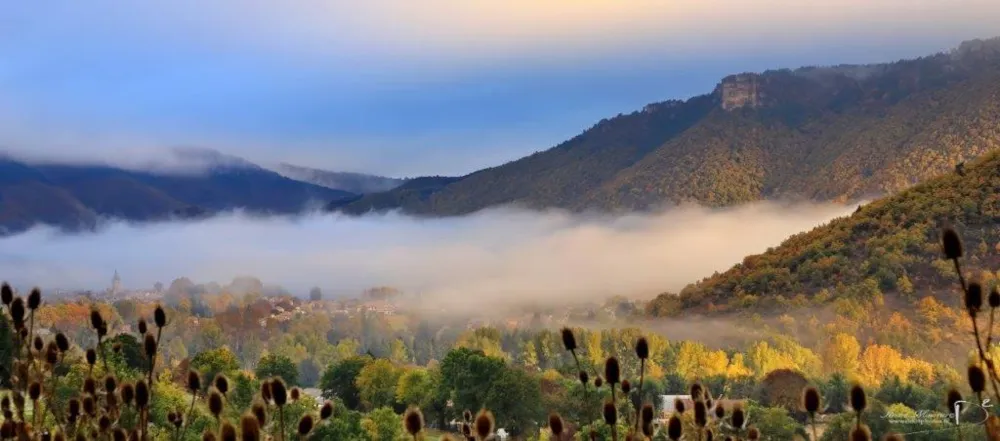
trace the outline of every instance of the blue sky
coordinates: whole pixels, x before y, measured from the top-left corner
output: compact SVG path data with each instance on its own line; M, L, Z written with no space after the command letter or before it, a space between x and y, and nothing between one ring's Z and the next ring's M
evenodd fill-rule
M262 163L285 161L334 169L408 176L424 174L461 174L547 148L578 133L602 118L637 109L646 103L707 93L725 74L777 67L895 60L945 50L968 38L1000 36L1000 2L980 0L765 0L661 1L639 0L462 1L458 0L286 1L231 0L152 2L93 0L84 2L0 0L0 145L26 155L71 160L99 160L128 163L177 145L199 145L237 154Z

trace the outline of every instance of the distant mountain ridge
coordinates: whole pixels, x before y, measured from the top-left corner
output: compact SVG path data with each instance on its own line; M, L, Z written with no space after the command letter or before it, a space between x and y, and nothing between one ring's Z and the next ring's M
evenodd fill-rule
M405 183L407 179L392 178L381 176L348 172L337 172L282 163L275 167L275 171L287 177L325 187L357 194L363 194L390 191Z
M497 205L625 212L688 202L714 206L726 206L764 199L781 198L846 201L893 193L1000 146L1000 38L964 42L952 51L893 63L788 69L732 75L724 78L712 92L683 101L674 100L646 105L642 110L601 121L583 133L548 150L495 167L477 171L415 197L401 197L402 188L366 199L397 200L398 206L382 207L425 216L461 215ZM372 207L359 201L341 200L328 208L350 213L366 212Z
M163 170L144 171L132 170L106 165L83 165L31 163L0 155L0 235L24 231L38 223L69 229L93 228L101 218L115 218L133 221L147 221L208 216L219 211L239 209L258 214L294 214L302 212L311 205L321 206L331 200L355 197L353 193L328 188L287 178L243 159L204 149L183 149L174 152L176 162L188 166L197 163L200 168L183 173L173 173Z

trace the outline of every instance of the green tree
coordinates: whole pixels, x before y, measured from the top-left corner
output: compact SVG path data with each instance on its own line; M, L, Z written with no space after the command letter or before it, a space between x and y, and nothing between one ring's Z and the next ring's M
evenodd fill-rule
M205 381L202 381L203 389L207 388L218 373L230 375L239 369L239 364L235 354L226 347L219 348L210 350L199 353L191 360L190 367L200 373Z
M260 381L245 372L239 372L233 378L234 386L232 387L233 391L230 395L229 399L233 406L238 409L244 409L249 408L260 388Z
M263 379L274 377L281 377L288 386L298 386L298 369L295 363L289 357L275 354L270 354L263 357L258 363L256 371L257 377Z
M398 441L402 435L402 426L400 418L391 408L385 407L381 407L371 412L361 421L361 425L371 441Z
M331 399L339 398L349 410L359 410L361 403L360 392L355 381L359 373L367 364L372 362L372 358L365 356L356 356L346 358L339 362L331 365L325 370L320 382L320 387L323 391L324 398Z
M795 439L797 435L802 439L809 439L809 435L806 433L805 428L789 415L788 409L777 407L768 407L760 406L752 402L747 407L748 414L752 419L751 424L758 428L764 436L764 439L781 440L790 440Z
M364 441L366 434L361 423L363 415L359 412L348 409L340 400L333 400L334 409L333 416L327 423L321 424L317 427L311 437L312 439L321 440Z
M115 347L119 347L118 351L125 365L130 369L135 371L139 371L148 369L148 363L142 347L136 337L131 334L121 333L108 340L105 346L105 354L111 354Z
M322 300L323 296L321 289L318 287L313 287L310 291L309 296L311 301L318 301Z
M402 371L387 359L378 359L362 368L355 381L358 388L363 405L368 409L375 409L385 407L391 407L395 402L396 391Z
M503 372L506 367L503 359L487 356L481 351L464 348L450 350L441 363L440 367L443 380L443 386L448 388L453 397L455 407L459 409L479 409L484 405L492 384Z
M539 405L541 401L541 392L539 380L523 370L515 368L506 368L491 384L485 399L486 408L491 409L496 417L498 426L506 429L511 435L518 437L535 429L536 422L542 418L542 410Z
M409 369L401 375L398 382L395 396L398 403L408 406L420 406L426 402L433 393L433 384L429 373L426 369Z
M299 384L303 386L314 386L319 382L321 374L319 367L313 359L306 359L299 363L298 372Z

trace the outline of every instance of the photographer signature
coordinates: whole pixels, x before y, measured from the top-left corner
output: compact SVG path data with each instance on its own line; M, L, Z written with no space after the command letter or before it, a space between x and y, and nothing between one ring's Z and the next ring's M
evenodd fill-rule
M982 419L975 419L971 421L966 417L966 424L984 424L990 415L989 409L993 407L988 397L980 403L971 402L966 400L960 400L955 402L951 413L945 413L921 410L914 414L900 415L889 412L882 417L895 424L928 424L958 426L962 424L962 415L972 415L976 413L981 413ZM902 434L927 433L951 429L947 428L937 428L925 430L906 432Z

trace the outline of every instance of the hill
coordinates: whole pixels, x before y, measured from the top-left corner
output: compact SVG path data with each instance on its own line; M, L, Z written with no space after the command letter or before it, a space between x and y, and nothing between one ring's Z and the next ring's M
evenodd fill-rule
M389 191L405 183L406 179L393 178L359 173L343 172L338 172L299 166L285 163L281 163L274 170L289 178L329 188L357 194L365 194Z
M786 313L791 320L805 326L811 314L816 321L806 326L815 329L824 326L839 327L878 340L894 334L910 343L893 342L893 347L938 351L949 348L946 343L962 342L960 353L968 349L968 316L956 308L961 305L953 265L942 256L939 234L946 225L954 226L965 242L966 256L963 269L970 279L980 279L987 288L997 285L1000 265L1000 152L994 152L955 171L929 180L897 194L860 207L854 214L792 237L762 254L749 256L729 270L685 287L679 294L663 293L647 305L648 315L670 317L697 314L718 315L733 313L746 317L776 317ZM892 332L883 328L894 325Z
M355 196L348 193L290 179L241 159L206 151L185 150L176 152L186 160L196 159L203 165L199 170L176 171L139 171L101 165L33 164L0 155L0 232L7 234L22 231L40 223L72 229L93 227L103 216L135 221L147 221L178 217L195 217L232 209L243 209L253 213L272 214L290 214L300 212L309 204Z
M631 211L688 201L719 207L762 199L791 198L846 201L893 193L1000 145L1000 38L965 42L952 51L915 59L883 64L786 69L734 75L724 78L712 92L685 100L651 104L636 112L603 120L581 134L550 149L495 167L474 172L421 198L402 200L399 207L411 213L427 215L460 215L496 205L513 204L534 208L558 207L573 210ZM330 207L351 212L363 211L341 204ZM384 199L403 199L388 195Z

